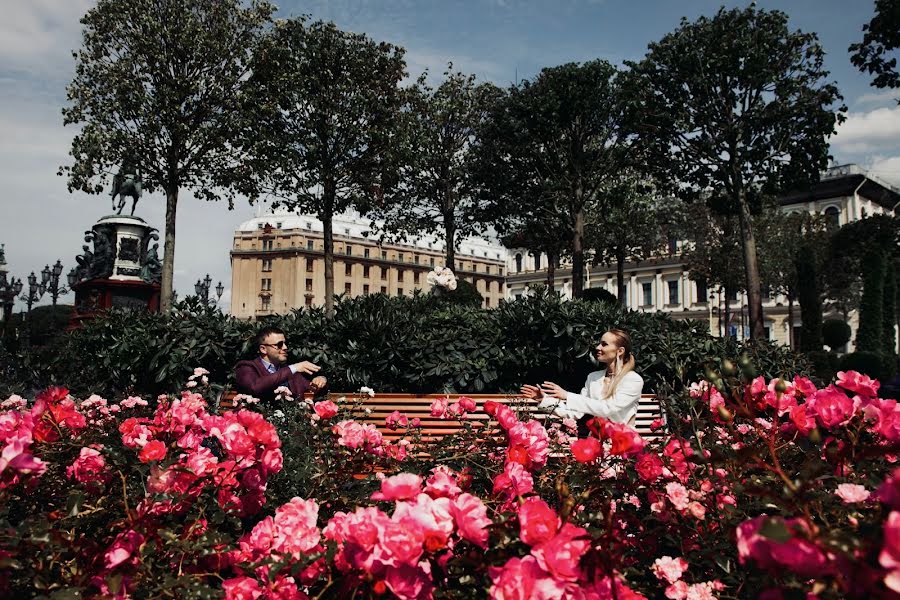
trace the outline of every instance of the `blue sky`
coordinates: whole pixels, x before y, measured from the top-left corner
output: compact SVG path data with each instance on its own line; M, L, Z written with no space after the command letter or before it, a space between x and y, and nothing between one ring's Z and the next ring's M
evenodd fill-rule
M518 78L533 78L543 66L602 58L620 66L624 60L639 60L649 44L677 27L682 16L713 15L723 3L702 0L314 0L307 2L279 2L279 16L307 15L405 47L409 73L413 78L427 69L436 82L450 60L455 68L505 87ZM81 246L81 233L109 210L109 197L67 192L63 178L56 176L59 165L67 163L72 128L63 128L60 112L73 70L71 52L80 42L79 18L94 3L90 0L0 0L4 16L0 29L0 241L4 243L11 273L23 277L60 258L68 270ZM848 119L833 139L831 152L837 163L856 162L896 185L900 184L900 110L894 98L900 94L871 89L868 78L849 64L848 46L862 38L861 27L872 17L873 1L798 0L756 3L759 7L787 12L792 28L816 32L827 53L826 64L849 106ZM183 194L179 207L175 286L182 294L191 290L196 279L208 273L225 284L224 309L230 296L230 263L228 254L234 228L256 210L240 204L230 213L224 204L210 205ZM162 230L165 198L157 194L142 198L137 213ZM725 2L729 8L747 3Z

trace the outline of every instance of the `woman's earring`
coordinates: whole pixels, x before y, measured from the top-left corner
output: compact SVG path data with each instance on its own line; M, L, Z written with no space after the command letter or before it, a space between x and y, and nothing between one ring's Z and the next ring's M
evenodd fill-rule
M616 359L616 374L620 373L623 366L623 362L622 357L620 354Z

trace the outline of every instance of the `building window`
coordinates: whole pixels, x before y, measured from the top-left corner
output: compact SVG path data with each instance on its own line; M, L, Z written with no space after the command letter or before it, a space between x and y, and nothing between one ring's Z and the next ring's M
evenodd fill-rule
M261 230L264 228L264 224L262 223L258 223L258 229Z
M385 267L381 267L381 279L383 280L387 280L388 269Z
M736 290L731 290L731 291L727 293L727 298L728 300L733 302L738 300L738 291Z
M387 294L387 287L385 286L381 286L381 290L380 290L382 294Z
M653 299L652 286L652 282L643 282L642 285L643 302L643 306L650 306L654 304Z
M265 250L272 250L273 248L273 240L271 239L263 239L262 244L262 249Z
M344 290L345 294L350 295L351 295L351 289L352 291L351 284L352 283L347 282L346 284L345 282Z
M397 291L397 294L401 296L404 295L404 288L400 287L399 287Z
M306 222L305 224L305 228L308 230L310 230L312 226L311 222Z
M261 279L261 290L264 291L271 291L271 282L272 282L271 278L265 278Z
M266 296L262 296L264 297L261 297L261 306L262 310L266 311L270 310L271 306L270 301L270 297Z
M697 296L697 303L706 303L708 300L708 295L707 284L705 280L696 280Z
M771 286L767 285L763 285L765 286L761 286L761 297L763 300L767 300L771 299Z
M363 277L365 278L369 278L370 274L370 266L366 265L363 268Z
M515 256L515 266L516 272L521 272L522 270L522 256L519 252Z
M405 274L405 273L404 269L398 269L397 272L397 278L398 282L402 282L404 278Z
M826 225L828 229L832 230L840 227L840 208L833 206L827 208L824 212Z
M306 296L305 299L305 306L309 307L312 306L313 302L313 297L311 296Z
M305 289L308 293L313 291L313 279L309 278L306 278L305 283Z
M313 272L314 262L315 261L311 258L307 258L306 261L306 272Z
M370 249L368 248L364 248L364 258L369 258L370 256Z
M312 240L307 240L307 250L313 250L314 248L314 241Z
M382 250L381 255L382 260L387 260L387 252Z
M350 229L348 228L344 228L344 234L348 236L350 235Z
M348 244L345 247L345 252L347 256L352 255L352 245Z
M671 236L668 240L668 253L671 257L677 253L677 238Z
M541 268L541 257L540 253L534 255L535 263L535 270L540 270Z
M369 289L370 289L368 284L364 284L363 287L363 293L364 295L368 295L369 293Z
M283 228L282 227L282 222L277 222L276 224L276 228L279 229Z
M396 259L400 262L404 262L404 253L398 253L398 258Z
M671 280L667 282L668 292L668 302L670 305L679 304L679 284L678 280Z
M491 299L488 297L486 297L485 300L485 306L488 307L491 305Z
M430 266L433 267L435 266L435 260L432 256L430 259Z
M414 272L414 284L418 284L417 285L420 283L420 273L418 272Z
M265 272L271 272L272 270L272 260L270 259L266 259L262 260L262 271Z
M349 263L345 263L345 276L351 276L352 274L352 264Z
M419 264L420 262L420 257L417 253L415 256L414 254L414 262L415 264Z

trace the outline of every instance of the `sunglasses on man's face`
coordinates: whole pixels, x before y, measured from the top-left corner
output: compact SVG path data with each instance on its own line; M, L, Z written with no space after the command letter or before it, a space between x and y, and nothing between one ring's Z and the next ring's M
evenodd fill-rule
M286 341L282 340L279 341L275 343L261 343L263 344L261 345L274 347L280 350L281 349L285 348L287 345Z

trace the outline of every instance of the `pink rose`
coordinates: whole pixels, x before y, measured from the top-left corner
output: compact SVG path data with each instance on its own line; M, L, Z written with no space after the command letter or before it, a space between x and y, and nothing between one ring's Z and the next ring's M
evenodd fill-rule
M868 397L876 397L880 386L880 382L860 373L856 371L838 371L836 381L837 385L849 391Z
M883 567L892 571L885 578L885 582L891 590L900 591L900 512L892 511L888 516L885 522L883 531L884 537L883 547L879 557L879 563Z
M667 581L668 583L672 584L681 579L688 566L687 560L680 558L673 558L669 556L665 556L655 560L652 566L653 574L659 579Z
M843 483L838 485L836 492L836 495L842 499L844 503L850 504L854 503L863 502L869 498L870 493L864 486L857 484Z
M486 548L489 533L487 527L493 523L487 516L487 509L480 499L468 493L463 493L451 502L451 511L460 536L461 537L481 547Z
M752 558L762 569L777 570L785 568L802 577L816 577L831 571L827 556L813 543L801 537L792 536L786 542L780 542L759 534L760 529L764 526L783 528L794 534L797 530L805 530L809 528L802 519L797 518L785 520L781 517L773 517L762 515L743 523L736 529L738 553L741 564Z
M463 410L470 412L476 410L476 404L474 400L470 398L465 396L458 397L458 403Z
M434 417L442 418L444 417L448 407L448 398L440 398L434 400L431 404L431 416Z
M358 448L364 445L366 440L363 426L358 422L351 420L346 420L338 423L333 426L333 430L339 437L338 444L346 447L352 449Z
M504 472L497 475L493 481L493 493L496 495L504 493L512 497L522 496L533 491L533 479L530 473L520 464L516 462L508 462L504 468Z
M408 424L408 417L404 414L400 413L399 411L395 410L385 419L385 423L388 428L395 431L398 427L403 427L405 428Z
M409 527L404 523L392 521L384 522L379 529L378 543L374 551L375 560L383 565L396 567L402 565L416 565L423 553L424 533L420 528Z
M541 567L559 579L567 581L577 581L581 578L580 560L590 547L590 538L586 530L566 522L553 538L534 547L532 552Z
M384 581L388 589L400 600L420 600L432 597L433 586L429 563L424 561L416 566L404 564L394 567L388 568Z
M112 569L131 558L135 552L140 547L144 540L143 536L135 531L129 530L118 535L111 546L107 550L104 555L106 569Z
M635 469L642 480L648 483L656 481L663 473L664 466L661 458L656 453L642 453L635 462Z
M255 578L245 577L238 577L225 580L222 584L225 595L225 600L256 600L262 596L263 591L259 583Z
M815 393L810 402L814 407L819 424L827 429L846 424L853 416L855 408L854 403L845 393L833 385Z
M560 520L556 512L544 501L535 495L526 499L524 503L519 507L518 516L520 527L520 537L524 543L533 546L551 539L558 531L560 524Z
M444 497L454 499L462 492L451 470L445 467L440 466L434 468L431 475L426 482L425 493L434 498Z
M676 482L669 482L666 486L666 496L677 510L685 510L690 502L690 498L687 490L684 485Z
M602 447L599 441L594 436L582 439L578 439L571 444L571 450L574 457L578 462L585 463L593 462L602 452Z
M402 473L385 479L381 483L381 490L372 494L371 499L376 500L404 500L414 498L422 491L422 478L418 475L410 473Z
M614 455L627 456L632 456L640 452L644 447L646 443L637 431L626 424L607 421L603 423L603 437L610 440L612 443L610 453Z
M111 479L111 475L107 470L105 460L99 449L92 447L83 447L80 452L79 456L66 470L67 477L75 480L84 485L91 486L96 484L104 485ZM98 447L102 449L103 445Z
M165 444L158 440L152 440L145 445L139 454L139 458L141 462L159 461L165 458L167 452L167 448Z
M276 509L274 520L276 531L274 546L277 551L285 553L307 553L319 543L320 533L317 527L318 505L314 500L304 500L296 496L289 502Z
M561 597L564 589L564 583L558 582L547 573L538 563L534 556L529 555L523 558L514 557L509 560L501 567L489 567L489 574L493 583L489 593L491 599L498 600L530 600L537 597L550 598ZM538 587L542 593L538 594Z
M332 401L327 400L314 403L314 410L319 417L323 419L328 419L335 416L338 411L338 406Z

